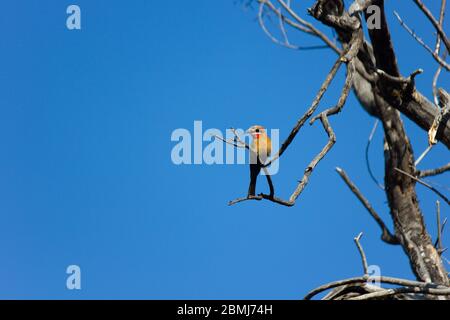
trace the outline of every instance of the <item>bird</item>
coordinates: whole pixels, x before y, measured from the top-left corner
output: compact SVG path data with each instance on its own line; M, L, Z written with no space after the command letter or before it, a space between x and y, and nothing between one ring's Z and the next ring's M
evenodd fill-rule
M272 147L271 141L267 134L266 130L263 126L259 125L255 125L251 127L246 131L252 136L252 141L249 147L250 153L250 182L248 192L248 197L255 196L256 192L256 186L257 178L260 172L262 167L271 153Z

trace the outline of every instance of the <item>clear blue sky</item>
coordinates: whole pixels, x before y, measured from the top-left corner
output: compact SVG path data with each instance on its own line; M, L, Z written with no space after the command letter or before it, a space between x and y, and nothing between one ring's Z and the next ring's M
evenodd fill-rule
M0 16L1 41L0 46L0 298L127 298L201 299L240 298L297 299L314 287L339 278L362 275L361 262L352 239L361 231L365 232L363 243L370 264L379 264L383 275L413 278L408 262L400 247L389 246L381 242L379 228L334 171L335 166L343 167L391 227L385 196L369 179L364 160L364 148L374 120L363 111L352 94L343 112L331 120L339 141L312 176L310 183L293 208L282 207L266 202L250 202L228 207L226 202L247 192L249 169L245 166L175 166L171 161L171 132L178 127L192 130L194 120L202 120L204 128L246 128L255 123L278 129L284 138L297 119L309 105L336 56L329 50L298 52L275 46L263 33L255 20L256 11L244 10L231 0L163 1L75 1L82 9L82 31L68 31L65 26L67 1L8 1L3 1ZM289 196L307 164L327 140L320 125L304 128L280 163L280 172L274 177L277 193L283 197ZM436 65L426 52L415 43L389 14L401 69L404 75L420 67L426 72L418 78L418 86L429 98ZM388 10L396 9L433 46L432 28L409 1L388 1ZM418 185L419 198L429 230L435 235L435 195ZM383 176L382 133L378 130L371 151L372 166L379 179ZM82 291L66 290L66 267L72 264L80 265L82 273ZM421 169L439 166L449 161L449 152L438 145L421 164ZM407 129L417 154L426 148L426 133L406 120ZM342 71L321 105L322 109L335 103L342 85ZM316 40L293 35L292 40L306 44L318 44ZM448 174L431 180L448 187ZM448 73L441 76L441 86L449 88ZM449 216L448 207L442 204L442 216ZM426 1L436 13L437 1ZM443 243L450 246L450 237L446 236ZM302 11L314 1L305 1Z

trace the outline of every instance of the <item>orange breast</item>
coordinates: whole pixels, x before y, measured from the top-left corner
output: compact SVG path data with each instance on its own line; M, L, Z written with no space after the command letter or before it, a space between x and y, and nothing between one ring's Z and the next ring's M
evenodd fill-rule
M251 148L255 153L256 151L259 157L260 157L261 161L265 161L266 160L268 156L270 156L272 149L271 141L269 137L265 134L259 136L258 139L254 139L253 144L252 142Z

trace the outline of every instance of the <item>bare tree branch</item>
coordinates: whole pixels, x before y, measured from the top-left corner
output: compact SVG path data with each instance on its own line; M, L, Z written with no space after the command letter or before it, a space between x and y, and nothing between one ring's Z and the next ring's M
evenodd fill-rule
M402 294L411 293L418 295L450 296L450 287L427 282L415 281L397 278L381 276L369 276L368 271L367 259L363 249L360 243L362 232L354 240L361 257L363 263L364 275L360 277L356 277L332 282L321 286L309 292L303 299L310 300L315 296L323 292L332 289L336 289L330 294L323 299L338 299L342 296L347 296L349 300L361 300L378 299ZM390 288L372 287L369 283L374 281L386 284L402 286L398 288ZM354 292L349 294L349 290Z
M270 1L266 0L260 0L258 15L258 20L261 28L268 37L276 44L286 47L290 49L299 50L304 50L319 49L328 48L328 45L314 46L302 46L294 45L290 44L287 34L284 27L284 22L285 22L301 31L312 34L312 31L302 26L297 24L291 20L285 17L280 11L276 9ZM269 7L277 16L279 20L279 27L283 35L284 40L282 41L273 36L266 26L264 19L264 10L265 6Z
M364 300L384 298L395 295L407 293L423 294L434 295L438 296L443 295L450 295L450 288L440 289L429 288L413 287L403 287L399 288L391 289L386 289L382 291L374 292L348 299L351 300Z
M429 144L431 145L437 143L436 137L440 128L443 123L447 122L450 115L450 96L444 89L440 88L437 90L438 102L441 108L440 112L436 116L430 129L429 128L428 136Z
M334 145L336 138L333 130L329 123L328 116L338 113L344 106L349 90L353 86L357 98L369 113L380 120L384 130L385 179L384 184L395 232L391 234L366 199L342 171L341 176L355 194L378 223L383 231L382 240L401 244L409 259L413 271L419 281L414 284L394 283L405 288L395 288L391 291L381 288L375 288L366 284L367 276L339 284L334 287L341 291L330 294L327 298L350 298L358 296L365 298L401 297L427 297L435 295L439 298L446 297L449 289L449 279L438 250L433 245L431 238L426 229L416 192L416 182L435 189L421 180L415 164L413 149L400 116L400 111L424 130L432 133L433 143L439 141L450 149L450 113L439 110L416 89L415 76L421 72L420 68L407 77L403 77L400 72L386 16L383 0L355 0L346 12L343 0L315 0L314 5L308 9L309 14L317 20L335 31L343 50L334 45L334 49L340 55L328 75L310 107L297 122L277 153L263 167L268 166L285 152L308 119L311 123L320 120L328 136L328 141L324 148L316 155L304 171L303 177L288 200L277 198L271 188L271 195L260 194L252 200L266 199L283 205L292 206L305 187L315 167ZM448 44L448 39L443 29L443 25L446 0L442 0L439 21L426 11L426 7L420 7L435 26L438 33L436 40L436 48L433 50L421 39L397 16L402 25L446 70L450 70L450 65L445 61L446 55L440 53L441 43ZM294 12L289 1L277 0L282 8L278 9L273 6L267 5L280 19L280 30L284 39L278 40L289 44L283 23L292 26L287 19L300 26L299 30L308 34L314 34L333 48L331 40L321 37L313 26L301 18ZM315 111L342 63L347 63L347 77L337 105L321 112L313 117ZM368 27L370 18L369 5L377 5L381 10L381 28L368 28L370 42L365 40L362 30L363 21ZM433 82L434 89L437 85L440 66ZM431 148L417 160L418 164ZM431 175L440 171L436 168L433 173L423 171ZM448 200L443 194L439 194L448 204ZM359 13L364 12L365 22ZM266 3L270 0L258 0Z
M264 166L267 167L271 165L275 161L282 156L282 155L293 141L299 131L316 110L321 100L335 76L340 67L343 62L340 56L339 57L328 74L311 105L301 118L299 118L296 124L286 139L282 144L279 150Z
M440 203L438 199L436 202L436 209L437 227L437 237L436 241L435 246L438 250L438 251L442 250L443 246L442 245L441 224L440 207Z
M426 44L425 43L402 19L398 13L394 11L394 13L399 21L401 25L417 42L429 52L438 63L448 71L450 71L450 65L443 60L442 59L439 55Z
M417 177L420 178L421 178L438 175L444 173L448 171L450 171L450 163L447 164L441 167L435 169L425 170L418 171Z
M386 284L404 286L404 287L417 288L423 291L419 292L414 293L427 293L441 295L450 295L450 288L430 283L422 282L390 277L382 276L374 276L370 278L371 280ZM315 296L327 290L339 287L350 284L359 284L363 285L367 283L369 277L365 276L362 276L331 282L314 289L307 294L304 298L306 300L310 300ZM431 292L427 291L431 289L436 290L442 290L444 291L429 293Z
M442 27L442 23L440 23L423 3L421 0L413 0L415 3L419 8L426 16L430 21L444 43L448 51L450 52L450 42L445 33ZM443 1L441 8L441 16L443 16L443 10L445 10L445 1Z
M340 168L336 168L336 170L341 177L350 189L355 195L358 199L369 212L374 219L382 230L382 234L381 239L385 242L389 244L399 244L399 240L391 233L387 227L384 222L376 212L367 199L363 195L353 182L350 179L344 170Z
M432 149L434 145L433 144L429 144L428 146L423 152L417 159L414 164L417 167L420 163L426 156L431 150Z
M354 238L355 243L361 256L363 266L364 276L369 276L368 269L367 259L364 251L360 243L360 240L363 234L361 231L358 236Z
M415 121L423 128L429 129L431 125L431 109L436 115L436 108L430 105L417 91L414 85L408 84L396 84L390 81L381 79L371 87L377 112L382 122L385 134L385 181L386 193L396 235L409 259L412 269L419 280L426 282L432 282L444 285L449 285L449 279L441 259L431 240L426 228L415 189L416 185L415 181L407 178L395 169L395 167L411 175L415 175L414 158L411 142L406 133L401 117L397 110L403 112L408 116L421 121ZM380 28L369 28L368 32L372 45L375 69L382 70L392 76L397 78L401 76L386 16L384 5L384 0L373 0L373 4L380 8ZM370 13L365 12L366 24L370 17ZM429 115L419 114L424 110L430 111ZM371 60L364 59L365 63L369 68ZM438 133L437 137L440 137L442 142L447 141ZM372 55L368 49L367 54Z
M450 205L450 201L448 198L435 188L429 184L418 178L398 168L393 168L397 171L401 173L422 185L428 188L438 195L440 197L448 204Z
M437 86L438 80L442 70L442 66L440 64L437 69L433 78L432 87L432 88L434 99L435 104L438 105L438 95ZM441 5L439 17L439 24L442 29L443 27L445 14L446 4L447 0L441 0ZM435 53L440 56L440 53L441 45L442 41L440 36L438 32L436 39ZM446 61L448 51L444 49L444 52L442 56L442 60Z
M439 65L437 69L433 78L432 87L433 94L434 100L434 102L438 107L439 103L438 96L438 92L437 85L438 87L438 82L442 69L442 65ZM445 51L442 56L442 59L445 60L449 52Z
M224 139L224 138L217 135L214 135L212 136L219 140L236 147L237 148L247 148L248 150L248 147L249 146L240 144L234 140Z
M281 5L296 21L310 30L315 35L331 48L337 53L340 54L341 50L337 47L335 43L330 40L325 34L320 31L312 24L301 18L291 9L289 5L288 5L282 0L277 0Z

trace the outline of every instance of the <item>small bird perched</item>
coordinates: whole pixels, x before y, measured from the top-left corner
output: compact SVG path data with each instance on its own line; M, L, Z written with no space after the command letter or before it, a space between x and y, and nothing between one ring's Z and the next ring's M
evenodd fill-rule
M272 146L270 138L267 135L266 131L263 126L258 125L254 125L246 131L251 135L253 139L250 145L250 183L248 191L248 196L255 196L256 192L256 186L257 178L259 174L262 167L271 153Z

